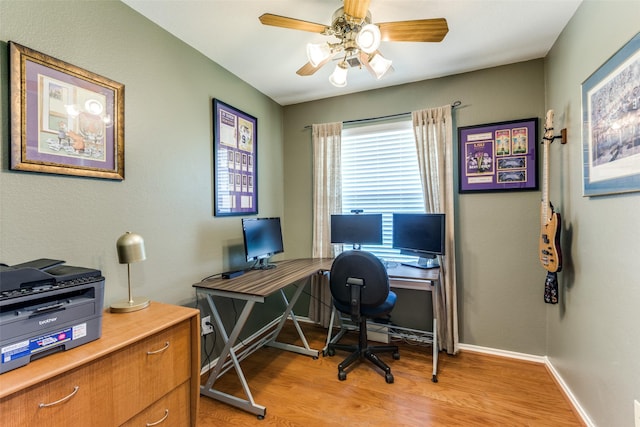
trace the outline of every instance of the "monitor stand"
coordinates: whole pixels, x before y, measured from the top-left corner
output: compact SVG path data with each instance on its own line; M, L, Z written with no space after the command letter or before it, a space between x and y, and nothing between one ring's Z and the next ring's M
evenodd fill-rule
M420 257L417 262L412 262L402 263L402 265L408 266L416 268L426 269L439 268L440 266L437 258L438 257L434 256L430 258Z
M269 259L267 258L263 258L261 259L260 259L258 264L253 267L252 269L260 270L264 270L276 268L278 266L275 264L269 263Z

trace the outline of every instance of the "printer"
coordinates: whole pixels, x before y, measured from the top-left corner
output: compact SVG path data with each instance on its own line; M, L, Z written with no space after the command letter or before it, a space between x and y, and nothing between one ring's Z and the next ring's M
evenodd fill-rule
M102 318L105 280L100 270L64 265L64 261L43 258L12 266L0 264L0 374L25 365L31 361L62 350L67 350L100 338L102 330Z

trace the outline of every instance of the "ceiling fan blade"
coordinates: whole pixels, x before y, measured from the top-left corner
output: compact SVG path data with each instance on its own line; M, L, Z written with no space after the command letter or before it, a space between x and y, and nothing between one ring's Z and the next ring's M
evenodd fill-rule
M328 27L325 25L277 15L266 13L259 17L260 22L265 25L280 27L317 33L323 33Z
M319 70L319 67L315 67L308 62L295 72L295 73L301 76L308 76L312 75L317 71Z
M332 59L334 55L331 55L325 59L318 64L319 65L315 67L309 62L308 62L299 69L295 73L301 76L308 76L312 75L316 72Z
M442 18L436 18L434 19L427 19L403 21L380 23L376 23L380 30L381 34L382 41L397 41L420 42L441 42L449 31L446 19Z
M345 14L355 18L362 19L366 17L370 4L370 0L344 0L344 10Z

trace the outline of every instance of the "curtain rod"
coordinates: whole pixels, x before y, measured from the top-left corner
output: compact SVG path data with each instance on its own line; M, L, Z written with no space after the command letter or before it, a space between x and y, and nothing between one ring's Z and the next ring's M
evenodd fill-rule
M411 114L411 112L406 112L400 113L395 114L363 119L357 119L345 121L341 122L344 124L348 124L364 122L388 119L405 116ZM451 104L451 108L453 109L461 105L461 101L457 100ZM313 125L308 125L303 128L306 129L310 129Z

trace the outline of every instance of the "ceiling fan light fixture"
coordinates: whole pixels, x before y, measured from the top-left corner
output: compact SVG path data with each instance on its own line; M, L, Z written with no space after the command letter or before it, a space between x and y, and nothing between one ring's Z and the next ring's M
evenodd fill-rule
M336 67L334 71L329 78L330 83L337 87L345 87L347 84L347 79L348 65L343 61L336 65Z
M308 60L314 67L316 67L325 60L331 55L331 49L327 43L317 43L319 44L308 43L306 49Z
M381 34L379 28L374 24L368 24L363 26L359 32L356 37L356 42L359 48L365 53L370 54L376 51L380 45L381 38Z
M381 54L377 53L369 60L368 64L376 77L378 79L382 78L387 72L391 67L393 61L384 58Z

